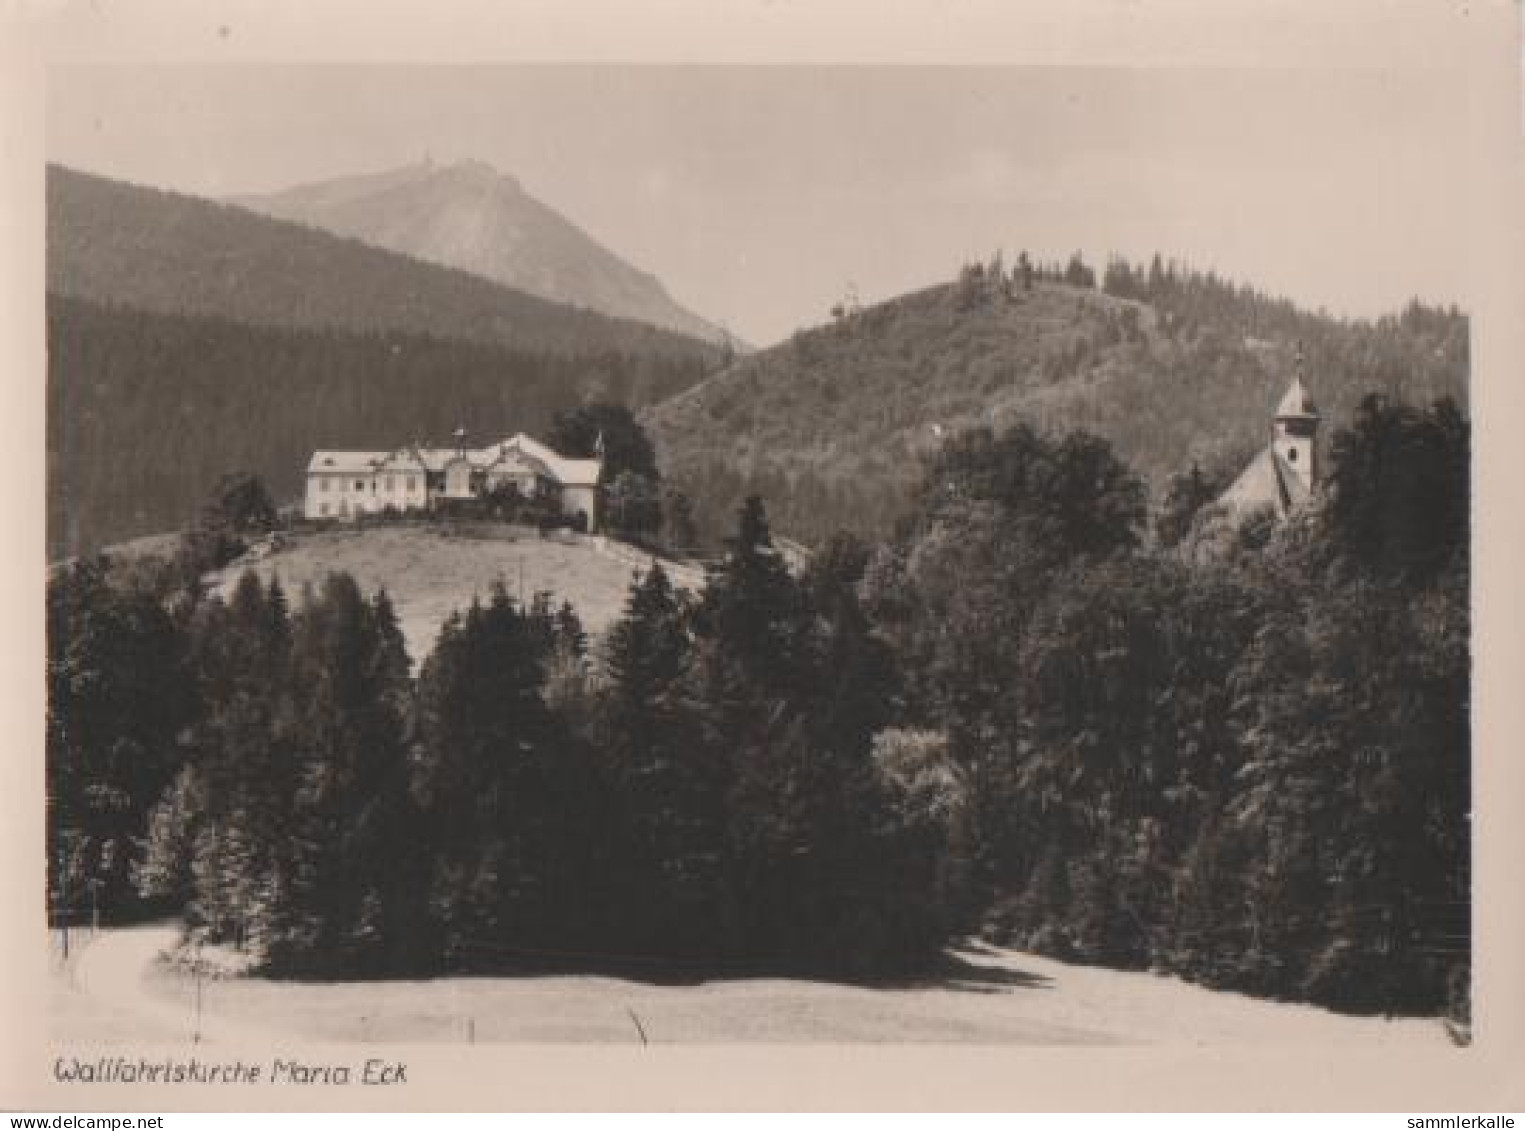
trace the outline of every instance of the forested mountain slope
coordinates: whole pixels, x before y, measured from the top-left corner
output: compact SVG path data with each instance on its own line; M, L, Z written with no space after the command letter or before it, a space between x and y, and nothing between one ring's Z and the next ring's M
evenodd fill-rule
M307 461L314 447L382 448L416 439L443 441L462 425L476 438L546 429L556 412L591 398L639 405L702 377L702 359L661 355L580 357L391 332L367 334L254 326L222 319L159 314L50 296L48 310L48 545L51 558L77 554L134 536L174 529L189 521L223 473L246 469L261 476L278 502L296 498Z
M767 496L778 530L816 540L839 527L882 534L903 509L924 457L961 429L1024 420L1053 431L1083 428L1100 434L1158 490L1169 476L1192 466L1236 467L1268 438L1272 410L1304 351L1304 376L1325 417L1325 440L1370 391L1421 403L1446 395L1466 406L1467 320L1459 313L1412 305L1400 315L1373 322L1336 320L1157 260L1148 270L1113 262L1098 289L1089 268L1012 273L995 264L966 266L956 281L838 316L777 346L742 358L715 376L646 413L667 476L692 494L701 531L721 531L743 495L755 491Z
M54 165L47 175L47 280L50 293L164 313L205 315L264 325L310 328L332 327L359 332L399 330L532 350L585 355L612 352L704 357L715 353L713 346L680 334L556 303L468 274L225 204L105 179Z

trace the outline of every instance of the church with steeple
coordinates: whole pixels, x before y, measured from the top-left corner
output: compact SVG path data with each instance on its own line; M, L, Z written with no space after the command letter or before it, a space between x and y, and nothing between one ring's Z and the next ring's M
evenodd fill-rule
M1219 508L1234 519L1242 519L1253 513L1269 509L1277 519L1283 519L1297 510L1314 494L1319 484L1317 437L1320 415L1303 381L1299 354L1298 372L1275 410L1270 443L1251 462L1218 501Z

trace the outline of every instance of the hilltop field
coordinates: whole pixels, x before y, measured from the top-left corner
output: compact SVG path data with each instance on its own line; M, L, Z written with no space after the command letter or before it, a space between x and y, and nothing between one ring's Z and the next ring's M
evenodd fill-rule
M410 657L417 663L432 650L441 625L453 610L466 608L475 596L485 598L495 582L502 582L511 594L527 600L543 590L573 604L591 636L604 632L622 613L632 576L646 569L652 557L626 545L599 537L560 533L541 537L532 528L499 524L474 524L458 526L423 525L334 530L296 534L284 548L259 560L240 559L212 577L213 589L227 597L247 568L267 579L277 575L293 601L305 585L317 585L328 572L349 572L366 593L384 587L394 602ZM694 567L663 561L675 585L692 589L702 584L702 574Z

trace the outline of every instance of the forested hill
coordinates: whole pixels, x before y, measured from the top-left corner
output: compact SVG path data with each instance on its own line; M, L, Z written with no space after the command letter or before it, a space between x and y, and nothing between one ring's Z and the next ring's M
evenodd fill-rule
M47 280L50 293L163 313L216 316L259 325L307 328L332 327L358 332L406 331L539 352L657 354L687 358L719 356L714 346L681 334L548 301L461 271L431 264L233 206L102 178L54 165L47 172Z
M297 498L306 462L316 446L381 448L415 439L442 440L463 422L476 437L546 429L556 412L590 397L638 405L699 380L705 363L698 357L619 354L579 357L397 333L362 334L254 326L223 319L159 314L50 296L48 306L48 543L50 559L70 556L135 536L175 529L190 521L224 472L251 471L261 476L278 502Z
M1468 322L1459 312L1416 305L1376 322L1336 320L1178 266L1110 264L1098 288L1094 273L1076 259L1065 269L1010 271L997 263L966 266L955 281L859 310L839 310L832 321L751 356L646 413L667 476L692 495L701 532L724 530L740 499L754 491L768 498L776 529L815 540L838 528L882 534L902 510L925 456L960 429L1025 421L1056 431L1083 428L1100 434L1159 491L1171 475L1199 462L1205 470L1234 470L1268 439L1271 412L1294 370L1298 342L1305 352L1305 378L1323 413L1325 442L1366 393L1377 392L1422 404L1444 395L1467 404Z

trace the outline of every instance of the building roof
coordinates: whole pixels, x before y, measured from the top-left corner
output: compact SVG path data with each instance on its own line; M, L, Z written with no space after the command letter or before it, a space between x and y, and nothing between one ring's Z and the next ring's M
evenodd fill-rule
M543 466L549 476L564 486L597 486L603 463L599 458L585 459L565 457L522 432L484 447L464 450L465 459L475 467L485 469L516 452ZM396 458L419 463L429 471L439 471L463 453L456 447L441 448L407 445L390 451L352 451L320 449L313 454L308 466L308 473L368 474Z
M460 454L458 448L435 448L409 447L408 451L416 456L429 471L441 471ZM467 452L467 458L470 459L471 453Z
M1291 384L1278 405L1275 414L1277 419L1295 418L1314 419L1319 418L1319 413L1300 377L1296 375Z
M1309 498L1309 490L1300 477L1273 446L1268 446L1257 455L1228 489L1219 497L1218 504L1234 518L1241 519L1258 510L1269 507L1278 518L1284 518Z
M362 451L328 450L321 449L314 452L308 466L308 473L368 474L392 453L385 451Z
M602 460L598 458L583 459L562 456L546 445L521 432L496 444L490 449L495 460L502 451L516 449L526 455L543 463L554 477L565 486L597 486L602 468Z

